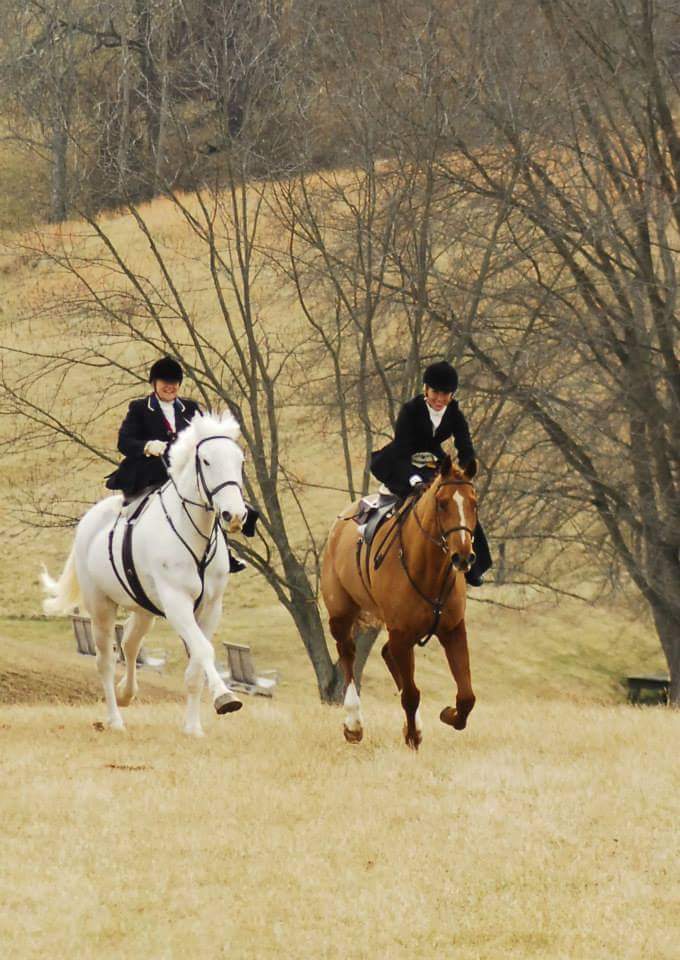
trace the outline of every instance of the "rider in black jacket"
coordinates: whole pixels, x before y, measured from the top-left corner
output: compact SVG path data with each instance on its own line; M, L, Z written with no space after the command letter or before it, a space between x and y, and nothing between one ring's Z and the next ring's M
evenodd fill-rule
M107 478L106 485L109 489L122 491L127 502L148 488L152 489L160 486L169 478L164 458L180 432L188 426L194 415L202 413L196 401L178 397L178 390L183 378L182 366L169 356L156 361L150 368L149 379L154 391L148 396L131 402L126 416L119 430L118 449L125 457L116 470Z
M467 422L454 397L458 382L457 372L447 361L440 361L427 367L424 374L424 392L403 405L397 419L394 439L384 447L372 454L371 469L374 476L401 498L408 496L417 487L432 480L438 464L445 456L441 444L452 437L456 448L460 465L464 467L476 457ZM474 536L476 560L466 579L472 586L482 586L484 573L492 564L487 541L482 527L478 522Z
M117 469L106 480L107 489L122 490L125 504L138 496L162 486L168 479L166 464L168 450L180 432L186 428L194 416L203 414L195 401L177 396L183 377L182 366L173 358L165 357L153 362L148 377L154 391L148 396L131 402L126 416L119 430L118 449L125 456ZM230 572L239 572L245 568L245 564L229 550Z

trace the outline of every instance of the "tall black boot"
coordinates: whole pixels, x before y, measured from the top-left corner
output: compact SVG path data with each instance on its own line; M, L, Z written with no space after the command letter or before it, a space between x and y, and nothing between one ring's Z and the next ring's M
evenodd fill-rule
M473 565L466 575L466 580L469 585L478 587L483 585L484 579L484 574L493 564L486 536L482 527L478 520L474 533L474 541L475 561Z

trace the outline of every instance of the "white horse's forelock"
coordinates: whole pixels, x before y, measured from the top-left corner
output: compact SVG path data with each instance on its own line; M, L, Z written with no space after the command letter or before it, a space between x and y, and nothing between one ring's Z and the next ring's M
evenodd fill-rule
M231 413L225 412L221 414L196 414L187 428L179 434L178 438L170 450L170 472L176 479L188 462L193 460L197 444L203 439L213 436L225 436L237 442L240 435L240 429L238 423Z

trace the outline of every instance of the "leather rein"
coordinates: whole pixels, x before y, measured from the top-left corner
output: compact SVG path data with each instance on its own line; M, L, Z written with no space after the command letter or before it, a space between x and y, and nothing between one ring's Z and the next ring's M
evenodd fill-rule
M191 555L195 563L201 586L200 592L194 604L195 612L203 598L205 571L217 552L217 528L223 533L225 544L229 545L227 536L216 516L208 537L199 529L186 505L198 507L207 512L214 511L214 497L222 489L230 485L236 486L242 494L242 487L237 481L231 480L224 481L210 490L206 482L199 456L199 449L203 444L216 439L225 439L236 442L225 435L215 435L202 439L195 447L195 468L199 493L202 488L208 502L196 501L182 495L175 482L172 474L168 473L168 480L158 491L159 499L166 519L173 532ZM132 529L143 511L139 509L128 522L123 544L124 558L124 569L130 585L126 584L116 566L113 555L113 538L120 514L109 535L109 558L116 577L127 594L139 605L158 616L166 616L153 603L144 591L134 566L132 551ZM206 543L202 556L198 557L192 548L179 532L168 510L162 494L170 485L174 488L183 509L193 528ZM164 455L163 460L167 468L169 464ZM148 498L141 506L148 503Z
M415 500L398 515L395 523L382 540L374 561L374 570L378 569L393 545L398 533L399 549L398 554L402 568L410 584L415 591L433 610L433 621L427 636L416 641L419 646L425 646L437 630L443 610L454 588L456 579L456 571L450 576L453 569L453 556L447 539L453 532L466 531L473 537L474 531L465 525L456 525L445 530L442 527L438 511L435 509L438 533L436 538L424 527L417 510L419 500ZM410 574L403 539L403 528L405 520L410 513L414 515L418 528L427 539L450 557L445 569L442 585L434 599L426 595ZM474 485L468 480L441 480L438 487L451 486ZM369 564L367 556L367 574ZM363 583L360 567L359 571ZM364 587L368 590L367 586L364 582Z

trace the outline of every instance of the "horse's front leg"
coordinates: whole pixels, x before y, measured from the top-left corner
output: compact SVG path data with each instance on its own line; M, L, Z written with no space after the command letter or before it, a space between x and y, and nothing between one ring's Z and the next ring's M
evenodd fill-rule
M387 648L383 655L401 692L401 703L406 715L406 722L404 728L404 736L407 746L417 750L422 740L422 725L419 712L420 692L415 683L414 674L415 668L414 641L412 637L408 637L399 631L390 630Z
M206 673L198 658L190 656L185 673L185 683L187 691L187 702L184 729L184 733L191 736L200 737L204 736L200 714L200 702ZM207 640L212 644L212 637L219 621L221 610L220 596L217 600L213 598L204 600L197 614L197 622Z
M200 686L203 681L197 679L200 671L205 675L216 712L220 714L236 711L242 707L242 703L228 688L220 676L215 665L215 656L213 647L199 626L194 615L193 600L189 596L167 588L162 591L161 599L167 620L184 641L190 658L190 662L185 675L193 695L193 702L200 701Z
M137 667L137 657L144 637L150 629L154 620L154 615L144 610L136 610L130 616L125 626L122 647L125 660L125 672L116 688L116 698L119 706L127 706L133 700L137 693L136 671Z
M465 729L467 718L475 705L475 697L472 689L466 627L463 618L454 629L449 631L439 630L438 637L444 649L457 687L456 707L447 706L440 712L440 720L458 730Z

